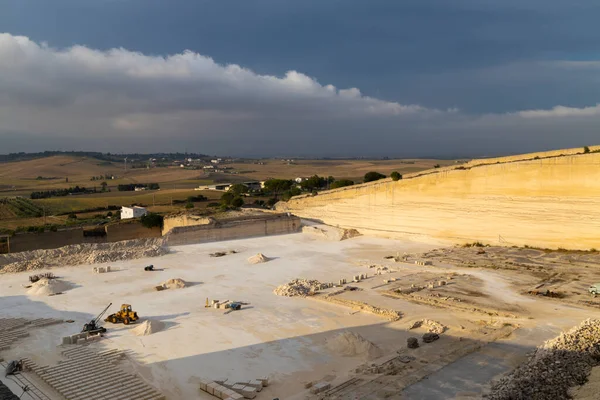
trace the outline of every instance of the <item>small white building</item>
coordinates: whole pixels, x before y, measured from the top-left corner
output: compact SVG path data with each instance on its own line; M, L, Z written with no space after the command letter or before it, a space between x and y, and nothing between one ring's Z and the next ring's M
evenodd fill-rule
M121 213L121 219L125 219L138 218L147 214L147 210L146 208L137 206L129 207L122 206Z

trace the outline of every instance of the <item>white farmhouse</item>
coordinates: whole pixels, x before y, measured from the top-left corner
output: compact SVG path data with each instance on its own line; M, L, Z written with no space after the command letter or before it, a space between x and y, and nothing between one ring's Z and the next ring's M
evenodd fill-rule
M143 216L147 214L147 212L146 208L137 206L129 207L127 207L123 206L121 210L121 219L126 219L137 218Z

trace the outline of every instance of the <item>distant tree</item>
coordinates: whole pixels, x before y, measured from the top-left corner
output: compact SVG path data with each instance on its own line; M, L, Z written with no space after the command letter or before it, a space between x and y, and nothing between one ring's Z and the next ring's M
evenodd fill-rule
M195 196L188 196L187 198L187 202L197 202L204 201L208 200L207 197L206 197L202 195L199 195Z
M283 201L288 201L291 197L296 196L302 194L302 192L299 188L295 187L292 187L291 189L283 193L282 198Z
M354 182L352 180L342 179L343 180L338 180L332 183L331 182L330 189L335 189L343 187L348 186L354 185Z
M392 175L390 175L393 181L397 181L401 179L402 179L402 175L400 174L396 171L395 171L390 174Z
M385 178L386 176L380 173L373 171L366 173L364 177L364 182L370 182Z
M274 206L278 201L279 200L275 197L273 197L269 199L268 198L267 205L270 207Z
M335 178L333 176L329 176L327 179L327 183L331 184L335 182Z
M588 146L584 146L584 153L590 153L590 150Z
M108 185L107 182L103 181L101 184L101 191L104 192L106 191Z
M232 201L231 204L233 207L238 208L242 207L244 205L244 201L243 198L239 197L235 197Z
M434 168L436 168L436 169L441 167L441 165L440 164L436 164L435 163Z
M113 215L112 211L108 211L110 212L107 212L106 216L108 217L112 217Z
M185 208L187 209L191 209L195 207L194 206L193 202L188 202L185 204Z
M315 175L311 177L302 182L301 183L300 185L302 189L310 191L317 189L320 189L326 187L329 179L322 177L317 176L319 175ZM333 180L333 177L329 177L332 178Z
M233 193L229 192L225 192L221 197L221 204L223 205L230 206L233 200L236 196Z
M77 219L77 215L74 213L70 213L67 218L70 219Z
M143 226L147 228L159 227L162 228L163 226L164 220L163 216L160 215L155 213L146 213L148 214L142 216L140 220Z
M265 181L264 186L265 191L276 194L282 193L285 191L290 189L295 183L293 180L275 179L269 179Z
M237 184L231 185L229 189L228 188L228 192L232 193L236 196L240 196L242 194L247 193L249 189L248 188L246 185L240 184L239 183Z

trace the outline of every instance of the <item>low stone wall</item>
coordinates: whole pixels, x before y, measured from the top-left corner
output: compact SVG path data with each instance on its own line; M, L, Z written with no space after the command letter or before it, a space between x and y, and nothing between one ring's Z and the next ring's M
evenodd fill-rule
M144 227L139 221L129 223L109 225L105 226L106 235L98 236L92 236L84 235L84 228L80 227L52 232L52 231L40 233L19 233L8 238L8 244L3 244L0 248L0 254L9 252L12 253L42 249L53 249L69 245L85 243L100 243L115 242L127 240L150 238L157 238L162 236L160 228L156 227L151 229Z
M108 225L105 227L107 235L106 236L106 241L110 242L114 242L126 240L149 238L157 238L162 236L160 227L148 228L144 227L139 221L120 224Z
M32 233L19 233L9 238L10 250L11 253L41 249L50 249L57 248L69 245L82 243L84 239L82 228L73 228L75 229L61 230L54 232Z
M216 221L208 225L202 225L173 228L165 237L166 244L173 246L209 242L275 235L295 233L300 231L301 227L301 222L299 218L291 215L283 214L267 214L260 216Z

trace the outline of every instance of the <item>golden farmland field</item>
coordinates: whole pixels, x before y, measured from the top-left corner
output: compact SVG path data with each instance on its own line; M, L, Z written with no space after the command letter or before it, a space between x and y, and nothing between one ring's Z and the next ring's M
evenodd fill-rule
M85 218L98 212L84 213L85 210L137 204L148 206L151 211L166 213L183 209L183 204L171 205L171 201L182 200L201 194L208 197L210 201L197 203L196 207L204 208L209 202L218 200L223 193L212 191L194 191L193 188L215 182L237 182L249 180L264 180L270 178L290 179L315 175L333 176L337 179L351 179L359 183L366 172L375 171L388 175L393 171L403 174L432 168L436 165L447 166L457 161L424 159L390 160L284 160L278 159L242 160L217 166L226 172L206 173L201 169L188 169L177 166L165 167L125 169L123 164L108 162L90 157L80 157L61 155L25 161L0 163L0 198L19 196L28 199L32 191L41 191L73 187L77 185L88 189L97 188L98 193L65 196L31 200L32 204L45 212L45 218L32 215L15 215L14 211L0 202L0 228L11 229L22 226L66 223L65 213L78 213ZM134 192L117 190L117 184L159 183L161 190ZM101 175L114 175L116 179L90 180ZM107 181L109 192L99 192L103 181Z

